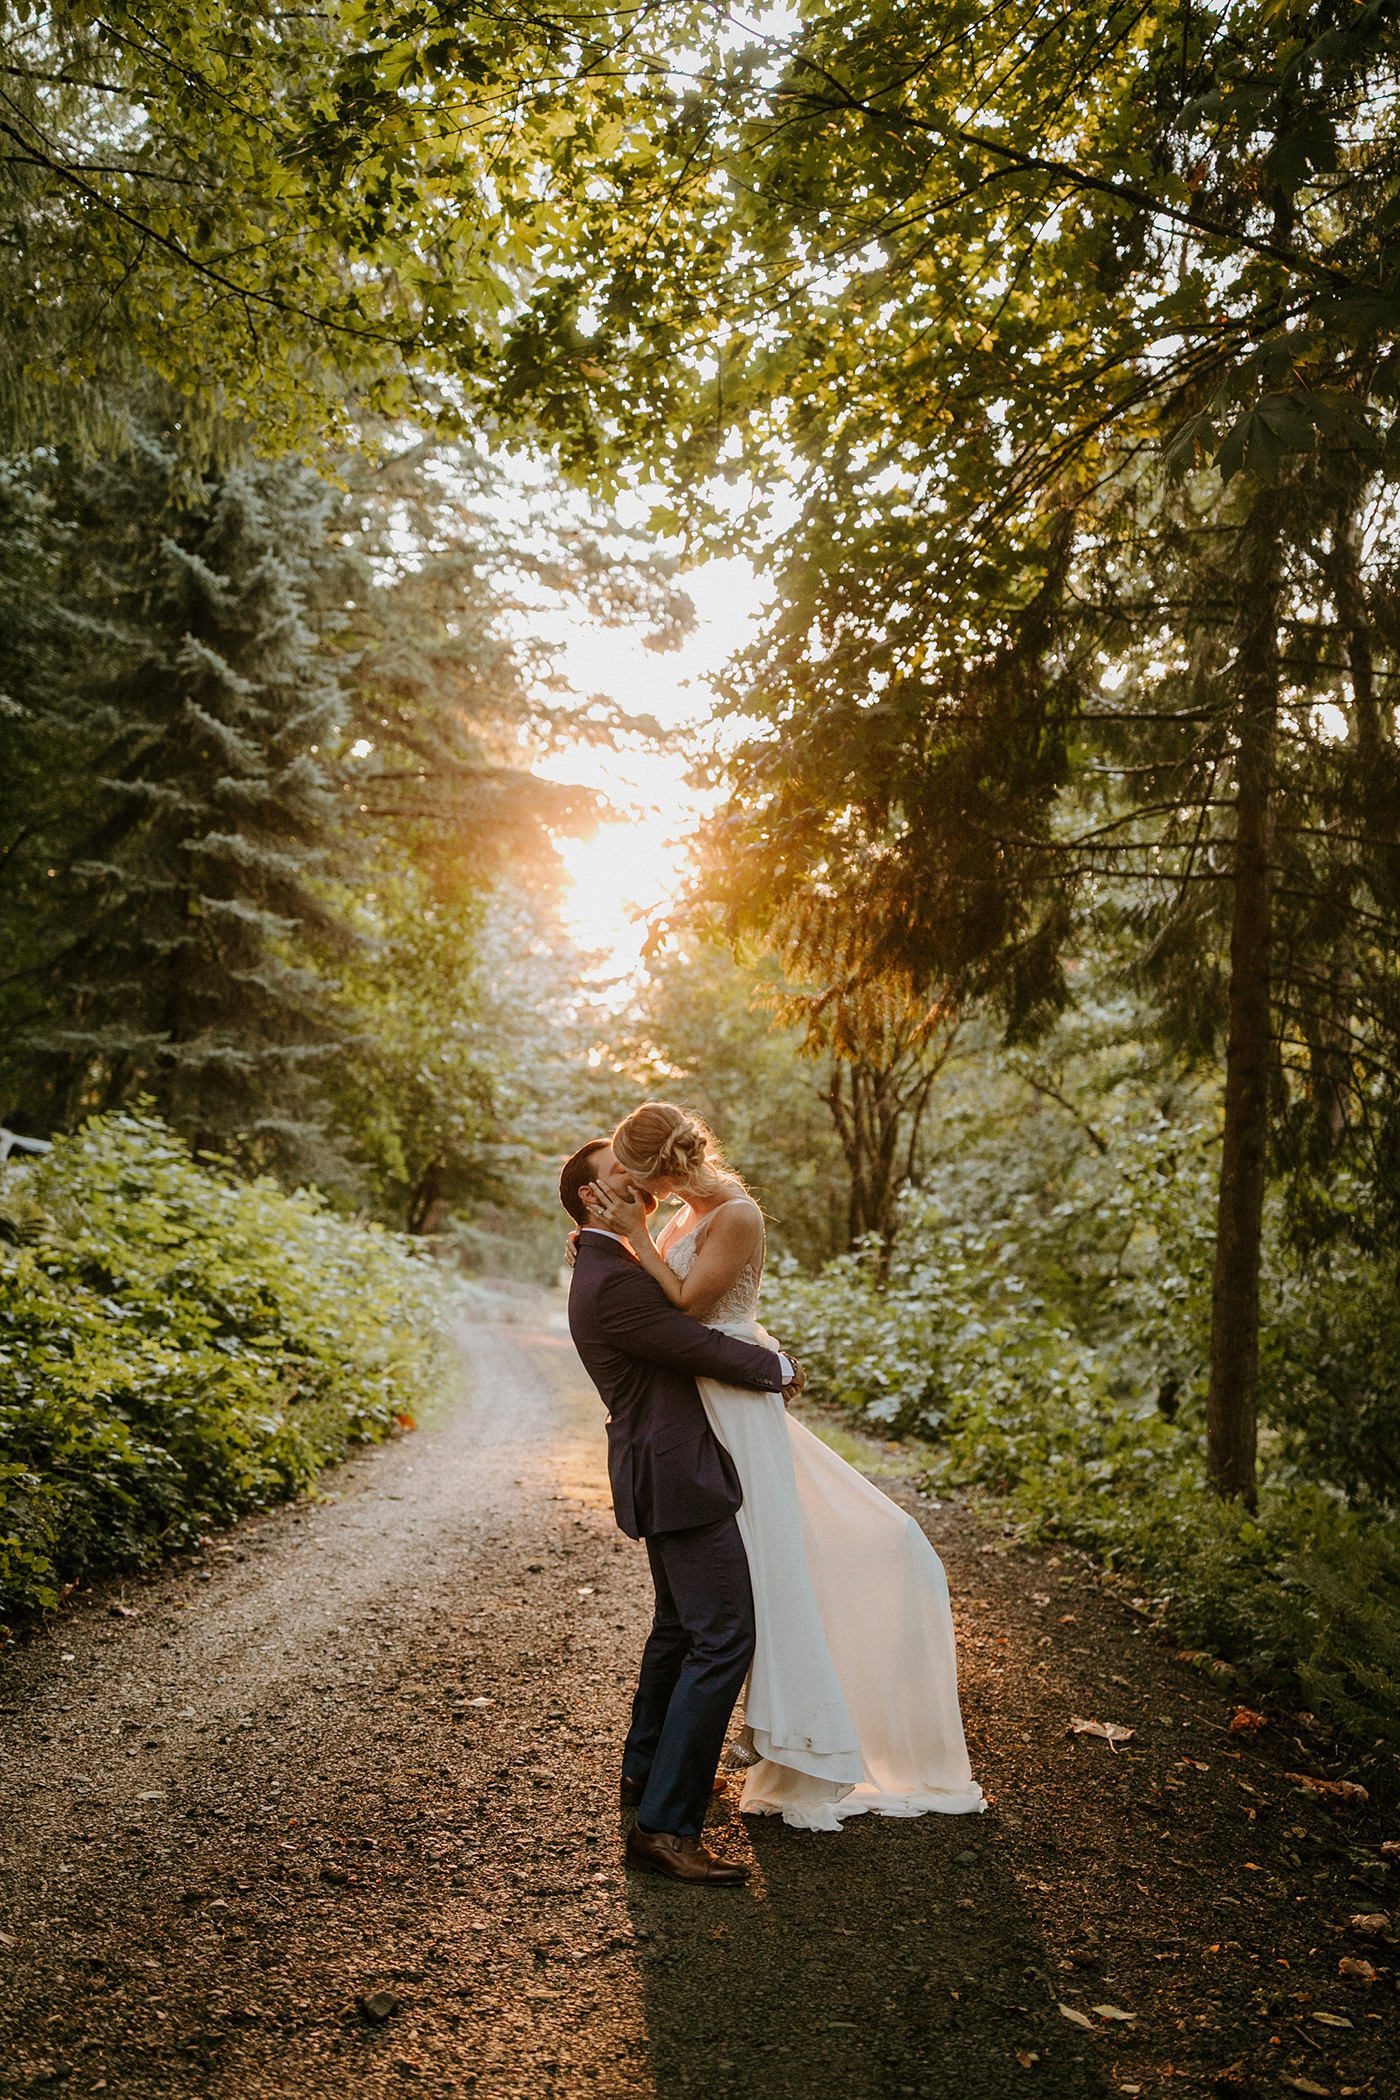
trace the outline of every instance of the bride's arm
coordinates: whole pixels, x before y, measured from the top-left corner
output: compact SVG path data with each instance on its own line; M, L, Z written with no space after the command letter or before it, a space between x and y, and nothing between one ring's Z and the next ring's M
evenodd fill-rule
M591 1214L611 1230L625 1233L643 1265L660 1285L673 1305L701 1318L738 1279L747 1264L759 1260L762 1249L762 1218L757 1206L746 1202L725 1202L712 1214L702 1245L687 1276L677 1276L658 1251L647 1228L645 1211L639 1201L626 1202L612 1193L590 1184L580 1193Z

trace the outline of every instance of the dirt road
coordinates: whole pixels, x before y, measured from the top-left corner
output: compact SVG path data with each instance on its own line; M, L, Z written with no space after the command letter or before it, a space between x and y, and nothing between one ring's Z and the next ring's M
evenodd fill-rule
M716 1809L724 1841L756 1862L748 1890L695 1892L622 1872L615 1782L633 1670L648 1616L645 1557L615 1532L606 1500L600 1409L571 1352L560 1310L543 1302L529 1323L480 1325L464 1335L464 1383L435 1424L328 1477L334 1500L247 1523L186 1565L69 1613L0 1672L4 1852L0 1899L0 2090L237 2100L401 2093L590 2096L831 2096L831 2100L1178 2093L1225 2073L1221 2091L1393 2092L1393 1989L1340 1978L1347 1912L1390 1908L1376 1829L1295 1792L1282 1771L1300 1753L1282 1738L1233 1747L1228 1696L1172 1661L1075 1561L1016 1550L965 1510L915 1503L947 1563L959 1614L969 1740L994 1809L980 1819L858 1820L837 1837L813 1837ZM1070 1714L1111 1716L1138 1731L1125 1750L1065 1734Z

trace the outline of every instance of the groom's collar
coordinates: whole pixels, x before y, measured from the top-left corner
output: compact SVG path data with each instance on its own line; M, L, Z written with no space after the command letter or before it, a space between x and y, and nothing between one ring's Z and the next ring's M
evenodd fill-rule
M625 1236L612 1232L605 1228L590 1225L579 1228L580 1242L586 1237L590 1237L607 1241L631 1254L632 1250Z

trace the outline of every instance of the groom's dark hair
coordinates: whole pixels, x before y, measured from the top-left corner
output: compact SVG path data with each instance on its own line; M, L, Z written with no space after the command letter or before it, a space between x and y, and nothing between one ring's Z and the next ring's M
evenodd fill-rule
M608 1146L610 1139L598 1138L590 1141L571 1156L562 1169L559 1186L559 1193L561 1204L575 1224L581 1228L588 1222L588 1216L580 1195L581 1187L594 1179L591 1162L600 1151Z

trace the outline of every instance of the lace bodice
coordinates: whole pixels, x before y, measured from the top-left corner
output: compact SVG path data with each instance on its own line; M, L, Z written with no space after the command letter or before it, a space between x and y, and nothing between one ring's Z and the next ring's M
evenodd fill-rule
M703 1323L713 1327L743 1326L756 1320L761 1280L759 1268L748 1261L730 1287L703 1317ZM664 1259L678 1277L685 1278L697 1257L697 1226L684 1235L672 1241L665 1250Z

